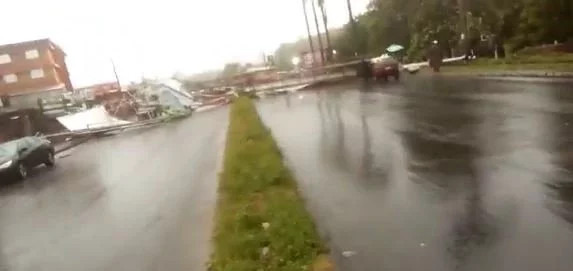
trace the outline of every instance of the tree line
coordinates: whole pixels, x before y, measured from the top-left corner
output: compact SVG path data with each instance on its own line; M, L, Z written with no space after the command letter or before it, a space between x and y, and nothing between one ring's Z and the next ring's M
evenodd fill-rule
M422 59L425 55L426 49L435 39L446 55L463 55L471 48L476 50L480 56L499 56L510 55L525 47L573 40L573 0L371 0L367 10L363 13L353 17L354 21L350 21L340 29L330 29L330 33L320 33L321 39L311 33L318 29L317 16L322 15L324 26L327 30L327 11L325 7L330 0L301 0L307 25L308 39L281 45L274 54L278 67L285 69L292 68L291 58L295 55L313 48L318 51L320 43L326 34L326 47L337 49L337 58L350 58L356 56L378 56L391 44L399 44L406 47L407 60L416 61ZM314 5L319 6L320 14L316 12ZM312 12L307 17L307 8ZM347 0L350 14L350 1Z
M412 60L417 60L422 58L427 47L436 39L446 55L463 55L469 48L480 49L483 54L496 55L510 54L525 47L558 42L565 42L573 38L573 0L372 0L369 5L367 11L355 17L355 29L350 22L344 26L345 33L332 42L342 56L365 55L377 55L383 53L384 49L391 44L399 44L407 47L407 57Z

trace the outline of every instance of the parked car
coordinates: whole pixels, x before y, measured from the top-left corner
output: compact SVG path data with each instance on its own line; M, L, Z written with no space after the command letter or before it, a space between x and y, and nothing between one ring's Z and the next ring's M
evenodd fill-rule
M50 141L37 137L26 137L0 144L0 180L4 180L10 177L14 177L21 180L26 179L28 175L28 170L44 163L48 167L53 167L55 164L55 150Z
M400 79L399 62L391 56L385 54L377 58L372 59L372 63L373 69L372 68L373 77L378 80L382 79L387 81L389 77L393 77L397 82Z

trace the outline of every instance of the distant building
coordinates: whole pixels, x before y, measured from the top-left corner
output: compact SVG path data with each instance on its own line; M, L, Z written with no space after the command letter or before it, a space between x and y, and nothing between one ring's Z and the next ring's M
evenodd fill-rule
M50 98L61 96L65 93L73 89L65 59L66 55L64 51L57 45L48 39L42 39L12 44L0 45L0 96L2 99L3 106L20 107L18 108L36 107L38 98Z

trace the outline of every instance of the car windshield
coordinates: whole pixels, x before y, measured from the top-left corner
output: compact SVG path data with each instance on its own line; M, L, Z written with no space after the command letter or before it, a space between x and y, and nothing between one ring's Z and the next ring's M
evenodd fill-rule
M12 141L1 144L0 145L0 157L12 156L13 155L17 152L18 146L18 141Z

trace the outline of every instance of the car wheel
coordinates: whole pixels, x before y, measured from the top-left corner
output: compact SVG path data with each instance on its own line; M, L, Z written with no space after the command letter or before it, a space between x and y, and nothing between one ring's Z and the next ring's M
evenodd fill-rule
M28 176L28 171L25 165L21 164L19 164L17 170L17 175L20 180L25 180Z
M394 77L395 81L400 81L400 75L399 74L395 74Z
M53 167L55 164L55 157L53 153L52 152L48 152L47 158L45 164L48 167Z

